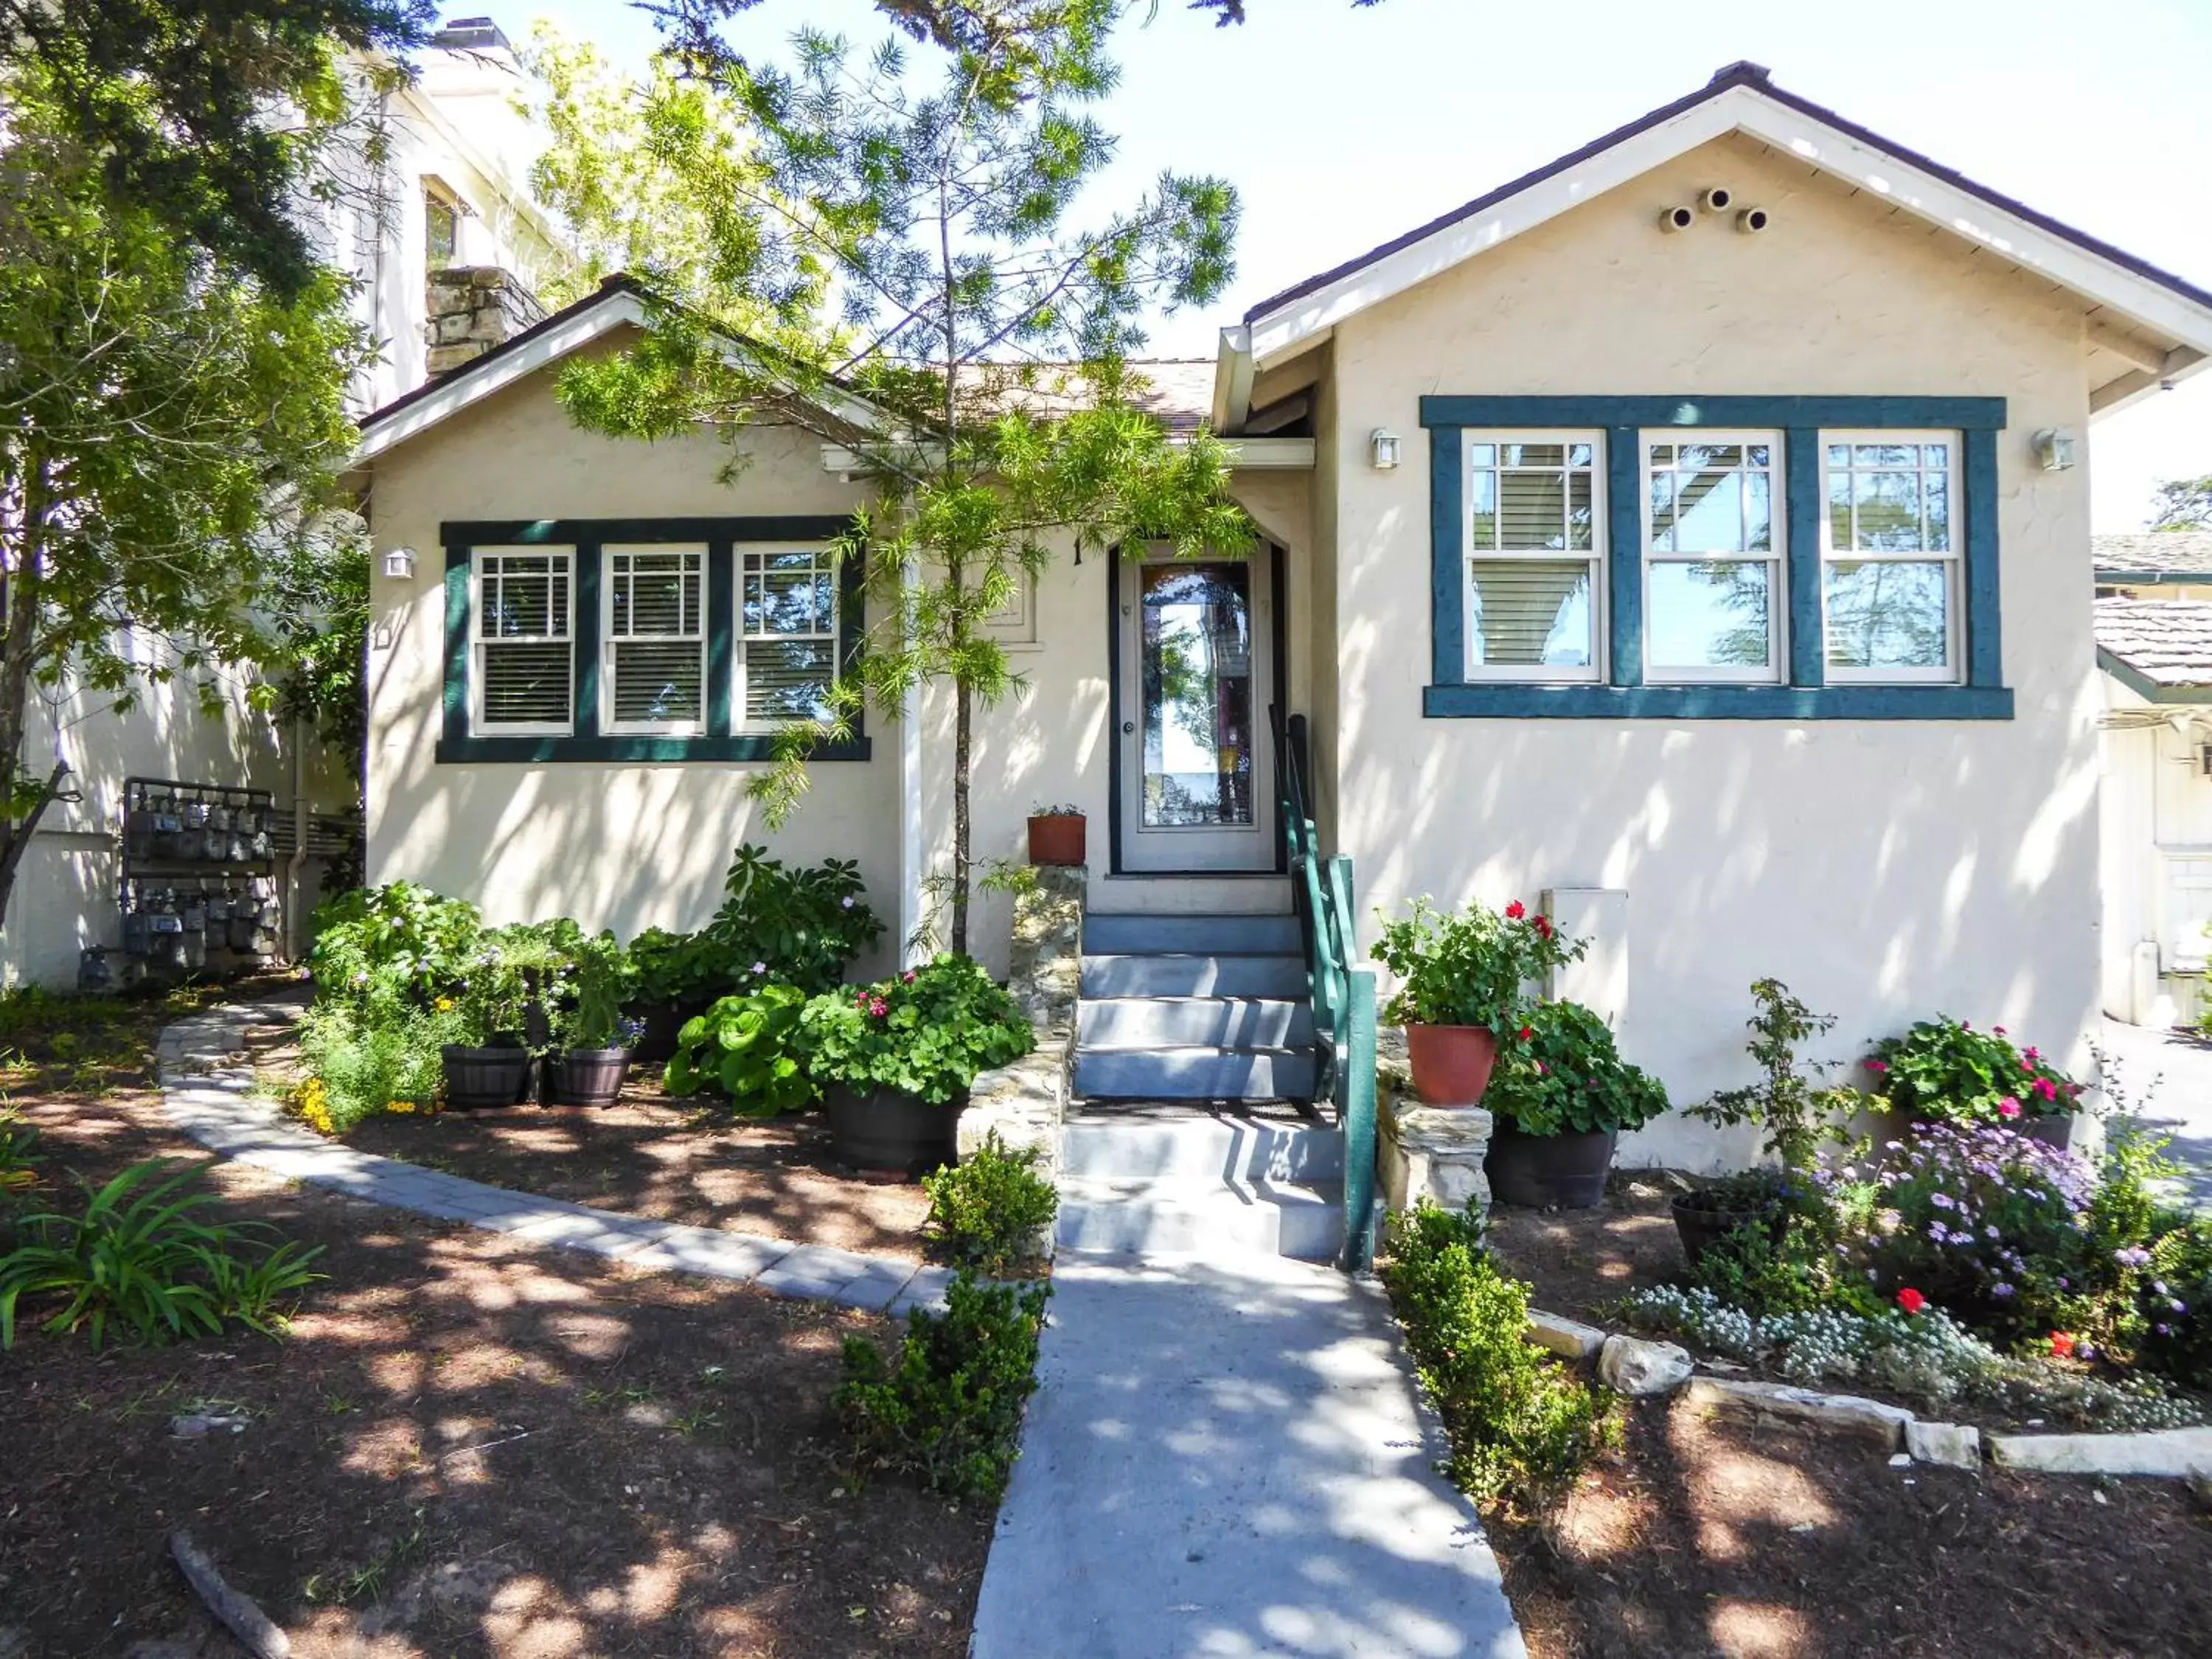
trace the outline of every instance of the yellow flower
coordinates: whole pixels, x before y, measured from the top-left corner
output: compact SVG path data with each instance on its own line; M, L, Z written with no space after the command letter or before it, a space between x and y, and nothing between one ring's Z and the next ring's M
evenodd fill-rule
M456 1006L453 1000L450 998L441 997L435 1000L434 1006L436 1011L441 1013L452 1012Z

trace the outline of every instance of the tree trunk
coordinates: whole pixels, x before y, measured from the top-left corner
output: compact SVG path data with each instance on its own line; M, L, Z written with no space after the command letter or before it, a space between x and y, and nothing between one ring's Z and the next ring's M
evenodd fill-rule
M972 693L963 676L955 681L956 714L953 783L954 831L951 940L952 952L962 957L969 954L971 830L970 812L970 768Z
M43 532L50 507L43 459L34 450L25 457L20 479L21 517L5 548L4 587L0 587L0 929L5 927L14 883L32 835L68 769L58 761L40 793L19 818L15 805L30 702L42 571Z

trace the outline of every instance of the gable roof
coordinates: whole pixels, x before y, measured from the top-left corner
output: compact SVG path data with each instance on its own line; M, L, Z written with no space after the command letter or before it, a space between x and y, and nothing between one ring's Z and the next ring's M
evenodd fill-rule
M2104 598L2094 601L2094 631L2100 665L2150 701L2212 701L2212 601Z
M2193 370L2212 352L2212 294L1774 85L1764 66L1740 61L1719 70L1707 85L1397 238L1270 296L1249 309L1232 345L1263 363L1282 360L1325 335L1336 323L1699 146L1733 131L1760 140L2075 291L2130 330L2149 334L2159 348L2121 338L2113 346L2133 367L2106 387L2110 396L2092 408L2112 407Z
M2212 532L2164 532L2098 535L2091 538L2096 579L2100 583L2136 585L2166 583L2212 584Z

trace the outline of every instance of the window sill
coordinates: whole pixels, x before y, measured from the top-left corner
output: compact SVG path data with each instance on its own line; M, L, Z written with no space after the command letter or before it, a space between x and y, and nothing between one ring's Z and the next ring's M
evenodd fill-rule
M528 763L565 762L717 763L774 763L778 738L772 734L746 734L732 736L685 737L631 735L546 737L508 736L440 738L434 757L440 764ZM864 736L843 744L823 744L815 749L809 760L823 762L866 762L871 759L871 740Z
M1666 685L1618 686L1489 684L1430 685L1424 690L1423 712L1425 718L1529 718L1808 720L2007 720L2014 717L2014 694L2008 687L1848 684L1813 688L1767 685Z

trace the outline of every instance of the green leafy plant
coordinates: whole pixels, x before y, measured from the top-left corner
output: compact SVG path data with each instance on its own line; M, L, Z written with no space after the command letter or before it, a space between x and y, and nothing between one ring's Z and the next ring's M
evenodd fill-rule
M1867 1314L1881 1310L1881 1297L1863 1277L1863 1252L1858 1248L1871 1226L1877 1189L1873 1183L1820 1172L1808 1174L1764 1170L1717 1182L1700 1194L1713 1208L1744 1214L1746 1220L1705 1250L1692 1266L1695 1282L1729 1303L1764 1316L1833 1305Z
M1528 1288L1502 1275L1481 1247L1479 1221L1423 1201L1415 1209L1390 1217L1388 1255L1379 1271L1406 1333L1423 1389L1443 1419L1451 1443L1447 1472L1478 1504L1508 1504L1540 1517L1553 1510L1594 1456L1619 1441L1619 1417L1611 1399L1527 1340Z
M217 1333L233 1319L260 1330L273 1329L275 1300L318 1278L307 1267L319 1252L262 1242L272 1231L257 1223L221 1224L200 1218L217 1200L210 1194L185 1191L200 1168L158 1160L131 1165L92 1194L82 1217L46 1212L25 1218L18 1228L29 1240L0 1259L0 1348L13 1346L17 1306L22 1298L59 1297L63 1305L44 1321L44 1329L58 1334L86 1328L96 1349L114 1325L151 1344ZM241 1256L242 1251L257 1252L258 1262Z
M809 999L796 987L771 983L746 994L723 998L681 1029L677 1052L667 1066L664 1082L668 1093L679 1097L714 1091L728 1097L735 1111L745 1116L767 1117L805 1108L817 1097L817 1086L804 1066L799 1046L801 1020Z
M475 1024L483 1031L519 1030L531 1034L533 1012L542 1024L542 1041L533 1045L548 1051L603 1048L611 1043L619 1028L623 1008L635 984L629 955L610 931L589 935L572 919L562 917L487 932L460 995L461 1006L476 1010Z
M861 1095L878 1090L898 1091L932 1103L949 1103L964 1093L980 1071L1007 1063L1029 1052L1035 1042L1032 1028L1010 995L969 958L945 954L923 967L869 986L842 988L811 999L803 1013L801 1042L811 1076L820 1084L841 1084Z
M1826 1081L1839 1062L1800 1060L1799 1046L1833 1028L1834 1016L1814 1013L1778 980L1763 977L1750 987L1757 1011L1747 1023L1753 1035L1746 1048L1764 1075L1758 1084L1717 1093L1707 1102L1687 1109L1690 1115L1725 1127L1752 1123L1763 1132L1762 1150L1777 1158L1784 1170L1802 1178L1812 1173L1823 1138L1844 1143L1848 1138L1844 1125L1861 1101L1856 1091Z
M2003 1123L2026 1116L2061 1115L2073 1112L2082 1089L2033 1048L2016 1048L2002 1026L1982 1032L1946 1014L1916 1023L1905 1036L1883 1039L1867 1064L1878 1079L1878 1092L1890 1110L1912 1116L1958 1122Z
M794 985L810 995L836 988L851 961L880 939L884 925L866 902L865 888L854 860L829 859L811 866L793 869L757 845L740 844L725 876L726 900L705 927L689 934L648 928L629 947L636 976L633 994L642 1003L659 1005L738 994L771 982Z
M1002 1492L1013 1464L1022 1407L1036 1387L1035 1369L1048 1286L982 1283L964 1271L953 1276L943 1314L916 1310L894 1360L866 1337L848 1336L843 1343L843 1380L831 1401L849 1430L855 1462L861 1469L911 1475L929 1490L956 1498L993 1500Z
M29 1190L38 1182L38 1146L41 1132L25 1120L13 1105L0 1106L0 1200Z
M440 999L444 1006L424 1009L406 1004L380 1006L373 1012L346 1004L311 1006L298 1027L298 1042L308 1077L300 1091L301 1115L321 1133L339 1135L400 1103L425 1103L435 1099L442 1082L442 1048L448 1044L471 1044L482 1041L469 1016L450 999Z
M750 962L742 975L732 970L728 952L702 933L676 933L655 927L645 930L630 941L629 951L636 978L635 996L639 1003L654 1006L693 1000L704 994L732 992L744 977L750 977Z
M1667 1094L1657 1079L1620 1058L1611 1027L1594 1011L1571 1001L1535 1003L1523 1012L1520 1026L1499 1031L1499 1059L1483 1103L1499 1116L1510 1117L1522 1132L1539 1136L1638 1128L1668 1109Z
M2188 1386L2212 1392L2212 1217L2199 1216L2164 1234L2152 1247L2138 1283L2139 1359Z
M1517 899L1500 912L1474 903L1456 914L1440 912L1430 897L1414 899L1408 916L1385 921L1372 954L1400 978L1399 988L1382 1013L1385 1023L1485 1027L1502 1036L1526 1023L1539 983L1556 968L1583 957L1589 942L1563 937L1547 915L1529 913Z
M957 1261L994 1275L1004 1274L1037 1255L1039 1236L1056 1215L1058 1198L1053 1184L1036 1171L1040 1155L1035 1148L1007 1149L994 1129L971 1156L922 1178L929 1202L928 1224L946 1254Z

